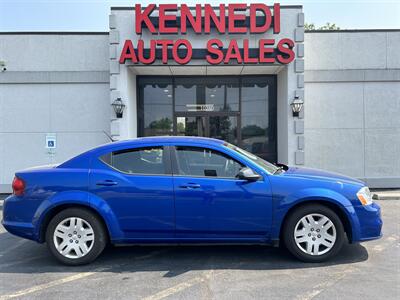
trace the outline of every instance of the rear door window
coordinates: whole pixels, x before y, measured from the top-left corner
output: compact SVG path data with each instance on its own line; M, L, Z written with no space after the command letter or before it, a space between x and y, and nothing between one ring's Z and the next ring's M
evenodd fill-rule
M147 147L145 148L139 148L117 151L104 155L100 158L103 162L109 165L115 169L123 173L130 174L137 174L154 175L167 174L166 161L167 161L165 152L163 147Z

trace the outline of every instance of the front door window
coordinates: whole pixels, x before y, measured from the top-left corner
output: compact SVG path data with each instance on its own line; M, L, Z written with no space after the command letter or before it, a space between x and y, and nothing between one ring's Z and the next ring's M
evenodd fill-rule
M179 146L176 149L178 175L186 176L205 177L230 178L235 178L239 172L244 166L230 157L214 150L210 149L196 147Z

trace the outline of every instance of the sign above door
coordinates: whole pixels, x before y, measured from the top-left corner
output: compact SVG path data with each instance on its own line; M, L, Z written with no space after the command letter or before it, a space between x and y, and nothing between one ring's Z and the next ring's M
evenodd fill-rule
M208 4L202 5L197 3L195 7L189 7L185 4L178 5L174 4L151 4L144 8L139 4L135 4L135 33L140 37L134 41L129 39L125 41L119 60L121 64L129 63L136 64L151 64L160 59L164 65L172 61L179 64L187 64L193 59L201 59L212 65L236 63L241 64L271 64L275 63L286 64L292 62L295 56L293 51L294 45L293 39L285 38L276 39L272 38L281 32L281 23L280 4L274 4L272 9L265 4L258 3L256 4L220 4L217 8ZM218 35L248 34L263 34L264 36L258 40L258 44L255 48L251 48L251 38L245 38L238 40L229 38L221 39ZM181 37L188 33L209 35L210 37L202 48L193 48L192 40ZM142 35L147 37L146 33L157 35L157 39L143 40ZM160 34L168 34L168 39L160 38ZM178 35L178 39L171 39L171 35ZM214 38L209 34L215 34ZM154 11L158 10L158 14Z

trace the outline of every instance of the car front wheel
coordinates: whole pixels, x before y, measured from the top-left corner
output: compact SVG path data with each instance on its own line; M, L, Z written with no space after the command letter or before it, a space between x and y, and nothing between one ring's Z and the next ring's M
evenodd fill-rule
M317 204L312 204L300 207L293 212L288 218L284 227L283 236L284 242L288 250L299 259L306 262L322 262L336 255L342 247L345 236L343 225L340 219L334 211L325 206Z
M105 231L102 224L97 217L91 212L85 209L77 208L68 208L55 215L51 220L47 228L46 235L46 242L51 253L61 262L68 265L81 265L89 263L96 259L101 253L105 247L107 239Z

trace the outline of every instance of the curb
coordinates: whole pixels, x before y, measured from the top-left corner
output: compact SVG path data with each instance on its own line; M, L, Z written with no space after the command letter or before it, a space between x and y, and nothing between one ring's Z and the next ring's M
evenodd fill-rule
M372 190L371 193L379 200L400 200L400 190L396 189L397 190Z
M395 195L379 196L378 194L378 200L400 200L400 195Z
M4 199L5 199L11 194L6 194L0 193L0 201L4 201Z

